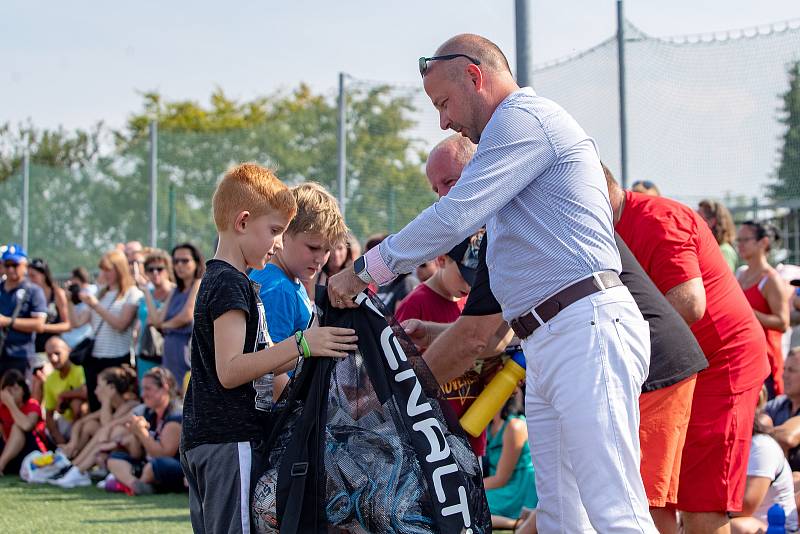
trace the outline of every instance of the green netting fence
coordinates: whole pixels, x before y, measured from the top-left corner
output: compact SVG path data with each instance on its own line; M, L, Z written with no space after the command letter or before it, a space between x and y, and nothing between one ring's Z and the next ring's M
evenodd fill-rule
M760 28L698 36L667 38L651 37L628 23L626 50L629 181L646 179L657 183L663 193L693 206L702 198L722 200L739 216L774 220L786 228L789 260L799 262L800 150L800 25L797 21ZM310 179L321 183L337 196L337 95L334 89L319 97L282 107L257 127L198 133L159 128L157 148L157 245L164 248L189 239L210 255L215 235L210 209L211 193L228 165L252 160L276 168L279 177L291 185ZM409 87L348 77L346 105L346 211L348 224L363 242L370 234L397 230L435 199L423 175L426 152L448 134L438 129L438 116L420 85ZM94 267L100 254L118 242L134 240L150 243L150 147L147 137L116 146L98 161L82 168L53 168L30 164L29 250L32 255L45 257L59 273L78 265ZM537 92L562 104L596 140L603 160L619 176L620 158L616 41L612 38L571 57L535 67L532 81ZM0 242L21 240L22 168L0 185L0 207L7 223L0 226Z

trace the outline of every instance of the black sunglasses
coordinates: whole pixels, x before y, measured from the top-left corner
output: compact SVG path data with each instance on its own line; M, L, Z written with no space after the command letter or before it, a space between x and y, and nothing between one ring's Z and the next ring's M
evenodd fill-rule
M447 55L436 56L430 57L420 57L418 61L420 74L424 77L428 69L428 62L437 60L448 61L456 58L463 57L469 59L472 63L476 65L480 65L482 63L477 59L464 54L449 54Z
M642 181L637 181L633 183L631 187L635 187L642 186L647 189L652 189L656 186L655 185L654 183L648 180L640 180Z
M165 266L155 266L151 267L147 267L145 272L152 273L161 272L165 270Z
M4 263L4 267L8 269L12 269L17 268L19 264L15 262L7 261L5 262Z

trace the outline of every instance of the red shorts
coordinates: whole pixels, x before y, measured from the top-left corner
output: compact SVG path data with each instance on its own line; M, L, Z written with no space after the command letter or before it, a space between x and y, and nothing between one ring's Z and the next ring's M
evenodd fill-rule
M639 400L641 418L639 432L641 448L641 474L650 507L664 507L668 503L677 503L682 454L691 412L692 402L697 376L692 376L665 388L642 394Z
M698 388L695 392L692 405L692 411L683 452L679 486L677 508L689 512L741 512L754 418L757 402L762 386L760 384L742 392L717 395L706 394Z

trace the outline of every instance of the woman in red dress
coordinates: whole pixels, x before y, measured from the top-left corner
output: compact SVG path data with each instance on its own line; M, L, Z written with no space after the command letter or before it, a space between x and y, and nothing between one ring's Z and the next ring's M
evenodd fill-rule
M767 381L770 398L783 393L783 359L781 340L784 332L789 327L789 298L791 291L789 287L767 260L771 246L780 239L777 231L773 226L751 221L742 224L738 232L736 240L739 256L748 264L738 274L737 278L758 320L764 329L767 340L768 356L771 369L771 374Z

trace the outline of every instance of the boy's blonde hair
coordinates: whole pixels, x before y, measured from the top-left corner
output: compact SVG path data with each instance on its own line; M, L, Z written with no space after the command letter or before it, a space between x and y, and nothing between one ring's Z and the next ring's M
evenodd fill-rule
M277 178L273 171L255 163L243 163L229 169L218 184L213 196L212 201L214 220L218 231L222 232L230 229L234 223L238 214L243 211L249 211L254 218L276 210L291 219L298 209L294 198L288 187Z
M320 234L328 244L333 245L344 242L349 231L342 216L336 199L320 184L312 182L308 182L292 187L291 192L297 204L297 213L286 231L293 236L303 232Z

